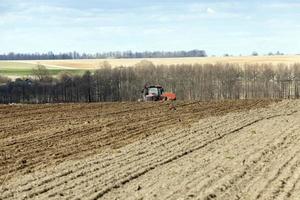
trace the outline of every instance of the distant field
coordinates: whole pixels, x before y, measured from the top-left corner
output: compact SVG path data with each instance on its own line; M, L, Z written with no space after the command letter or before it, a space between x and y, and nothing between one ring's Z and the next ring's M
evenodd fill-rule
M105 61L109 62L113 67L122 66L133 66L139 62L143 60L148 60L152 62L157 65L165 65L188 64L205 64L226 63L241 64L239 65L248 64L269 64L267 63L278 64L282 63L285 64L289 64L300 63L300 55L288 55L284 56L260 56L252 57L254 56L234 57L207 57L185 58L158 58L136 59L97 59L75 60L45 60L23 61L0 61L0 75L15 77L30 76L32 68L36 67L37 64L41 64L46 66L50 71L51 75L56 75L63 71L67 71L74 74L78 74L83 73L84 70L92 70L96 69Z
M0 75L9 77L14 79L18 77L24 77L31 76L32 74L32 69L36 67L38 63L39 62L35 61L37 63L30 63L26 61L0 61ZM46 67L48 68L51 75L55 76L64 71L64 72L68 72L72 74L81 74L85 71L84 70L72 68L65 67L47 66Z
M11 76L28 76L32 75L32 70L31 68L25 69L27 68L21 68L17 69L15 68L0 68L0 73L1 75L10 77ZM55 69L51 68L53 69L49 69L50 74L55 76L62 72L68 72L72 74L80 74L84 72L84 70L70 69Z
M113 67L122 66L133 66L137 63L143 60L148 60L152 62L157 65L162 65L162 64L166 65L183 64L207 64L224 63L247 64L253 64L258 63L263 64L270 63L277 64L282 63L287 64L300 63L300 55L298 56L259 56L255 57L251 56L247 57L207 57L185 58L158 58L136 59L100 59L78 60L57 60L35 61L30 61L30 64L35 64L40 63L46 65L61 67L69 67L79 69L94 69L98 67L102 62L106 61L110 63Z

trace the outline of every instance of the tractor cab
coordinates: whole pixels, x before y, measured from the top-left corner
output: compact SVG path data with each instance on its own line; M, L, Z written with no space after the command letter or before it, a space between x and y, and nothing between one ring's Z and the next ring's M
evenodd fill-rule
M153 85L145 87L143 93L144 91L144 100L147 101L156 101L163 100L163 96L162 96L164 92L164 90L162 86L158 85Z
M162 95L164 91L163 87L159 86L152 86L148 87L148 94L153 94L154 95L161 96Z
M163 87L159 85L149 85L151 86L145 85L143 90L142 91L143 95L143 99L138 100L141 101L163 101L167 100L168 101L172 101L176 100L176 94L171 92L165 92Z

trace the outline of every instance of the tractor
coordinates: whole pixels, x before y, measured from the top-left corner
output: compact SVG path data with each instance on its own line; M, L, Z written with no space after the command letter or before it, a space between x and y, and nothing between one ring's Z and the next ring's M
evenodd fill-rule
M142 89L143 97L143 101L172 101L176 100L176 94L169 92L165 92L163 87L159 85L149 85L151 86L145 85L143 91Z

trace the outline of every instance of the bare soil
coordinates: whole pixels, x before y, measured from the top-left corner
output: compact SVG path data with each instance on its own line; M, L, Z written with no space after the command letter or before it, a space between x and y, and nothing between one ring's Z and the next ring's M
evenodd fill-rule
M199 102L177 102L176 111L169 110L169 103L115 103L0 106L0 185L0 199L130 199L297 199L300 194L300 145L300 101L284 101L275 103L267 100L249 100L245 101Z

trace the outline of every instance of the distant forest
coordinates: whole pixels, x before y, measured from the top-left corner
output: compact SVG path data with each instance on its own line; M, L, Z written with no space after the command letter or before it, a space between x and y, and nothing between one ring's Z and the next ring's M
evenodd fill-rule
M187 57L206 57L207 55L204 50L193 50L189 51L176 51L172 52L164 51L156 51L152 52L148 51L142 52L134 52L130 51L118 52L120 51L112 52L100 53L90 54L74 52L54 54L53 52L43 53L26 54L18 53L12 53L4 54L0 55L0 60L54 60L61 59L59 60L66 59L95 59L118 58L164 58Z
M241 99L266 98L273 99L300 98L300 64L295 64L291 66L266 64L262 65L248 65L242 66L231 64L216 64L174 65L170 66L162 65L155 66L152 62L146 61L142 61L132 67L120 67L112 68L106 61L94 72L87 71L82 75L73 75L66 72L61 73L58 77L52 77L44 66L37 67L33 72L34 78L19 78L14 81L8 79L0 76L0 103L50 103L73 102L94 102L117 101L137 101L141 96L141 91L146 83L162 85L166 91L175 92L179 100L208 100Z

